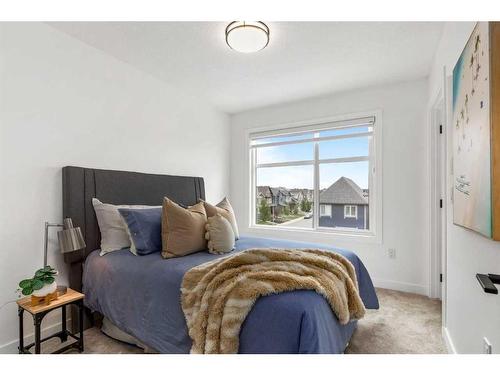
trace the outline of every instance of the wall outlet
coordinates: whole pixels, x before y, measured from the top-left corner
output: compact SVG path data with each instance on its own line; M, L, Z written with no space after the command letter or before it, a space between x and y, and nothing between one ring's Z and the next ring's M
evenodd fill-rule
M396 258L396 249L392 248L389 248L388 251L388 257L393 259Z
M492 354L492 346L488 339L485 337L483 337L483 353L486 354Z

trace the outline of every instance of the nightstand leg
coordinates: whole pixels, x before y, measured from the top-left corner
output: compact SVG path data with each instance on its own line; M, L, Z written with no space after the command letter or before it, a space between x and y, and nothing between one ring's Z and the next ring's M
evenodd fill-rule
M83 333L84 313L84 309L83 300L81 300L78 305L79 307L79 351L82 352L84 351L84 344Z
M24 309L23 309L20 307L18 307L19 327L19 345L18 350L19 348L19 354L23 354L24 352L24 326L23 317Z
M68 337L67 333L66 310L66 306L64 305L63 304L61 313L62 317L62 329L61 342L66 342Z
M40 354L41 346L41 322L42 318L37 315L36 314L34 318L35 326L35 354Z

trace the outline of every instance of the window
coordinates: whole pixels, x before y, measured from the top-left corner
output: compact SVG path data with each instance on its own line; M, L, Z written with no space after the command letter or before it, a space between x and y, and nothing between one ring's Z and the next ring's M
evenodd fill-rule
M331 216L331 205L325 204L320 204L320 216Z
M344 218L353 218L357 219L357 206L351 205L345 205L344 208Z
M375 205L375 163L377 159L375 153L375 116L370 116L338 121L314 123L303 126L250 134L251 191L250 202L252 209L252 225L291 229L360 232L374 235Z

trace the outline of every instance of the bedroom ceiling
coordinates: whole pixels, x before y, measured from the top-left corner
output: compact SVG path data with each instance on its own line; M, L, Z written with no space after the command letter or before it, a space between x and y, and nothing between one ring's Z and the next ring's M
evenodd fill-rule
M270 28L270 44L263 50L253 54L242 54L230 49L224 41L224 30L229 22L68 22L49 24L66 33L174 86L204 97L220 109L229 113L234 113L258 107L362 87L427 77L441 34L443 23L424 22L420 23L318 22L265 22Z

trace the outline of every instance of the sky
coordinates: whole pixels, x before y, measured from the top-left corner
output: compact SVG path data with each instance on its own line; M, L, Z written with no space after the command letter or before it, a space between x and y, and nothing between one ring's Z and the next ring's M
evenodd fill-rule
M279 186L289 188L313 188L313 165L305 166L271 167L257 169L257 186L266 185L275 187ZM368 172L369 164L367 160L362 162L320 164L320 189L327 188L342 176L350 178L362 188L368 188ZM257 164L279 162L314 160L314 147L312 142L272 147L257 148ZM320 160L325 159L345 157L368 156L369 137L359 137L319 142ZM291 137L273 137L272 142L290 140ZM321 136L333 135L329 132L322 132ZM305 136L293 136L294 139ZM340 130L335 130L336 134Z

